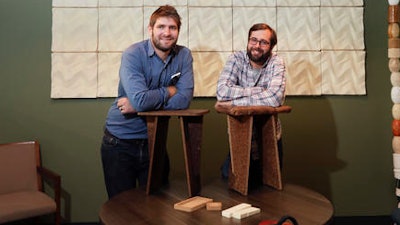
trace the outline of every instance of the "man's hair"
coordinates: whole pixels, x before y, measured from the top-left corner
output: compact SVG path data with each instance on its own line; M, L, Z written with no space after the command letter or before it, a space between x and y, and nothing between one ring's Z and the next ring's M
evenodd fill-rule
M271 28L268 24L262 23L257 23L259 24L255 24L249 29L248 36L248 40L249 40L251 35L253 31L262 30L269 30L271 33L270 43L271 49L277 44L277 36L275 30Z
M155 24L158 18L163 17L169 17L173 19L177 24L179 32L181 25L181 18L180 16L174 7L169 5L163 5L165 6L161 6L155 11L154 11L150 18L149 25L150 27L154 27Z

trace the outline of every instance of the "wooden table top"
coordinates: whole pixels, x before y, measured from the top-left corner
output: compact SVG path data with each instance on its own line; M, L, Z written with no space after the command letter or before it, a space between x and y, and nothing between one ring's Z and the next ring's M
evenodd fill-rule
M213 199L215 202L222 202L222 210L226 209L241 203L248 203L261 209L261 213L240 220L232 218L226 218L221 215L221 211L209 211L204 208L199 209L193 212L185 212L174 209L174 204L184 200L188 198L186 186L184 181L177 181L171 182L169 186L164 188L158 192L151 195L146 195L145 189L134 189L121 193L103 204L99 213L100 223L107 225L130 225L134 224L175 225L185 224L196 225L226 225L231 224L256 225L265 220L276 220L285 215L293 216L302 225L318 225L327 224L331 221L333 214L333 207L330 201L320 194L307 188L292 184L284 184L282 192L265 186L255 190L251 190L246 197L232 190L228 190L228 183L219 179L209 184L203 185L200 196Z

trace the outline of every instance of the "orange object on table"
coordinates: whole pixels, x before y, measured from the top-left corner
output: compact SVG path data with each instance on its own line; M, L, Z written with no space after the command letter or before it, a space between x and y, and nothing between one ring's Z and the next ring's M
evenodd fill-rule
M262 221L258 224L261 225L275 225L279 222L276 220L265 220L263 221ZM281 225L292 225L292 223L290 222L285 222Z

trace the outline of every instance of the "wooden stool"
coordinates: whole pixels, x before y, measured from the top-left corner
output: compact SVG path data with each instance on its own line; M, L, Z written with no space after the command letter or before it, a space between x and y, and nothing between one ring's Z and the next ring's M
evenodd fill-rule
M253 128L260 132L258 136L262 139L257 141L262 145L262 174L263 184L268 185L278 190L283 190L279 157L277 142L276 127L278 117L277 113L287 113L291 111L291 106L272 107L266 106L244 106L222 107L216 104L215 108L218 112L227 114L229 140L230 145L231 165L231 172L229 176L229 187L244 195L248 195L248 187L251 147L252 136Z
M207 114L210 110L202 109L189 109L185 110L164 110L144 112L139 112L138 115L146 117L148 132L149 153L150 157L149 173L146 190L146 194L150 194L154 191L158 191L162 184L162 178L164 161L166 152L166 146L169 118L172 116L176 116L180 118L181 130L185 162L189 196L193 196L198 195L201 189L200 176L200 153L202 137L202 127L203 115Z

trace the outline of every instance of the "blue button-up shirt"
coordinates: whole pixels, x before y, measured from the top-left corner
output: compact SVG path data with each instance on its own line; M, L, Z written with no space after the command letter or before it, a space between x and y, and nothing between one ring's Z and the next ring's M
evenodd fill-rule
M121 139L140 139L147 138L147 130L145 118L137 116L136 114L127 114L123 115L117 107L117 99L123 97L127 97L135 110L139 112L163 109L166 110L175 110L188 108L193 97L194 80L193 77L193 59L190 50L183 46L176 45L171 52L165 61L158 57L149 39L141 42L133 44L123 52L119 74L120 80L118 90L118 96L110 108L106 120L106 127L110 133ZM170 84L172 75L180 74L179 79L176 83L177 93L169 99L167 88Z

